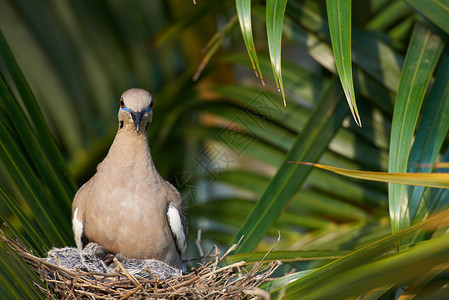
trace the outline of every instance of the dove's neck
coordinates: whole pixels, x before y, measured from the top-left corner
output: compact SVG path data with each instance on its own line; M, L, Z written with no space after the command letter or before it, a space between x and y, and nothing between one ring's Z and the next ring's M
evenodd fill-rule
M108 167L112 165L120 169L119 172L128 172L132 170L132 172L139 176L151 176L160 177L155 167L151 154L146 133L142 133L138 134L137 132L128 130L120 130L117 134L105 159L98 168L102 168L102 165L109 165Z

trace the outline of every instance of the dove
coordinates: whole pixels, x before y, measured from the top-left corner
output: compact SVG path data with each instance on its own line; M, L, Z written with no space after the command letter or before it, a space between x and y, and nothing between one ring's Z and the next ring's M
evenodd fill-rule
M119 257L142 259L157 259L177 268L182 268L182 256L186 248L188 237L188 226L185 207L181 194L173 185L160 176L154 164L150 150L147 134L147 127L152 122L153 110L153 100L151 95L148 91L141 89L129 89L123 93L120 99L118 117L119 124L116 136L105 158L97 167L96 173L79 189L74 198L72 206L72 224L76 244L79 249L83 249L90 242L97 243L103 247L108 254Z

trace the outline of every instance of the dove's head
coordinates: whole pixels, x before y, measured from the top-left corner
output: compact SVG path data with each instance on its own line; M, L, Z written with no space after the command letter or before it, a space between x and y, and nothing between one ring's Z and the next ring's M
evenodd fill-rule
M123 93L120 99L120 107L118 115L119 123L119 129L125 128L128 129L136 130L137 133L146 132L146 127L152 120L153 110L152 112L153 103L151 94L147 91L143 89L129 89Z

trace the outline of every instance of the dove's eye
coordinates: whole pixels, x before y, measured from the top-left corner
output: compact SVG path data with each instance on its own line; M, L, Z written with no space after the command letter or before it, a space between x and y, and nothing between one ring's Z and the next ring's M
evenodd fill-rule
M120 100L120 107L123 108L125 107L124 101L122 97Z
M149 109L152 109L153 105L153 101L152 100L149 106Z

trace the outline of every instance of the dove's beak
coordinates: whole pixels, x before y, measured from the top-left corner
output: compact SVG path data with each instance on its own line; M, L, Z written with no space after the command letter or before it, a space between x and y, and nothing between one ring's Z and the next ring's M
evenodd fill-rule
M143 112L131 112L131 115L134 123L136 127L137 133L141 132L140 131L140 127L143 116L145 114L144 110Z

